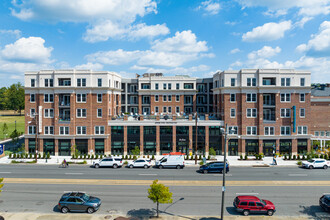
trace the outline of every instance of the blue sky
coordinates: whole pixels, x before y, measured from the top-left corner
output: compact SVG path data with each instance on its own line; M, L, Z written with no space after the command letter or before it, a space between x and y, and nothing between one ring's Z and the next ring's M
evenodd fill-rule
M0 86L7 86L16 82L23 82L24 71L47 69L67 69L71 68L116 71L124 77L134 77L136 73L161 72L167 75L186 74L198 77L210 77L219 70L250 68L284 68L310 70L312 74L312 82L330 82L330 0L209 0L203 1L189 0L23 0L3 0L0 4Z

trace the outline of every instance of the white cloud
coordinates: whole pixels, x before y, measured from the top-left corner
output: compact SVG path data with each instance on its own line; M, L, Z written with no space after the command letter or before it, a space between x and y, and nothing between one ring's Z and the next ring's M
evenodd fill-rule
M21 31L19 30L0 30L0 35L9 36L13 36L17 39L21 37Z
M312 17L304 17L299 21L298 21L293 25L296 26L300 26L298 27L303 28L305 24L306 23L314 18Z
M228 25L234 26L235 25L240 23L241 22L230 21L226 21L225 24Z
M287 11L283 9L279 9L281 10L274 10L276 11L270 10L269 10L263 13L265 15L272 17L279 17L287 14Z
M104 64L113 65L119 65L132 62L133 61L138 59L145 52L137 50L133 51L125 51L121 49L119 49L115 51L102 51L87 55L86 59L91 62L96 62Z
M78 65L77 65L73 68L78 69L84 69L97 70L101 70L103 69L103 65L98 63L94 63L88 62L89 63Z
M319 29L319 33L314 35L312 35L312 39L307 42L309 43L297 46L296 50L300 52L305 52L310 56L330 56L330 21L325 21L320 25Z
M179 75L181 74L190 75L198 73L204 73L210 69L210 67L206 65L201 65L184 68L185 67L166 68L157 68L151 67L137 66L135 65L130 68L132 69L139 70L143 70L144 72L153 73L161 73Z
M264 24L264 25L253 28L253 30L243 34L242 39L244 41L250 42L261 41L271 41L279 39L283 37L284 37L284 33L291 28L291 21L282 21L284 22L276 23L272 23L274 22Z
M218 4L220 3L212 0L208 0L203 2L202 2L198 8L196 9L200 10L204 10L206 12L203 14L208 15L214 15L218 14L221 8L220 4Z
M242 51L238 48L234 48L236 49L232 49L230 52L230 54L235 54L240 52Z
M161 35L166 35L170 33L169 29L168 28L165 24L159 25L161 24L153 25L149 25L149 26L143 23L139 24L134 26L130 29L128 34L130 38L133 38L152 37L150 38L155 37Z
M269 46L265 46L259 50L255 51L252 51L252 52L248 54L248 59L253 60L253 59L262 58L267 58L272 57L276 55L281 52L281 48L277 46L276 48L273 48Z
M45 41L43 38L39 37L34 37L24 38L25 37L18 39L15 43L6 45L4 49L0 52L1 54L1 58L12 62L19 62L42 63L50 63L53 62L49 59L51 55L52 47L48 47L48 48L44 46Z

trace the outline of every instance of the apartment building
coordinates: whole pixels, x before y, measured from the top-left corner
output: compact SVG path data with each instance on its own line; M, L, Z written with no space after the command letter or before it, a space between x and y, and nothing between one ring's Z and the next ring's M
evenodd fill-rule
M132 79L125 79L114 72L82 70L61 70L26 72L25 77L26 125L25 146L27 151L34 152L36 148L41 152L49 152L56 155L69 155L74 145L82 154L129 154L137 145L144 154L160 154L179 151L187 154L194 153L196 144L195 136L197 133L197 154L207 154L212 146L219 155L223 153L224 140L220 128L227 124L231 132L227 151L229 155L252 155L256 153L263 153L268 156L275 150L280 153L294 154L307 152L310 148L311 104L310 72L280 69L244 69L237 71L228 71L218 72L211 78L196 78L184 75L165 76L161 73L147 73ZM197 121L195 114L197 110Z

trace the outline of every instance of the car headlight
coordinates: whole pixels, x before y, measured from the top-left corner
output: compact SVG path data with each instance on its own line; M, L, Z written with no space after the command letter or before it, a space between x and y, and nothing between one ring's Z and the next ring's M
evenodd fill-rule
M93 207L95 207L99 204L93 204Z

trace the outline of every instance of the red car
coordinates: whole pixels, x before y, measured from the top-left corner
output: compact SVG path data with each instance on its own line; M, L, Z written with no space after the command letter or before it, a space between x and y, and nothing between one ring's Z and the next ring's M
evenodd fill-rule
M245 216L249 215L251 213L266 213L270 216L272 216L276 210L275 205L271 202L267 200L262 200L255 196L237 196L234 201L234 205L236 209L238 212L242 212Z

